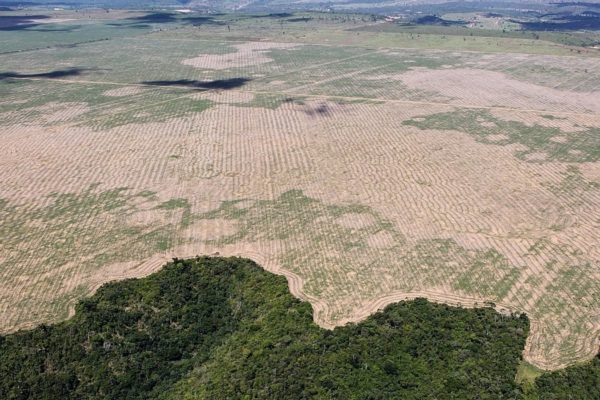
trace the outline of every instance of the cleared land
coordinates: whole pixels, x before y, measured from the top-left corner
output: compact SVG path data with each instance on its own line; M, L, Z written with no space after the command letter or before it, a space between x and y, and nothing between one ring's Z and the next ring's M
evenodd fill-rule
M135 28L144 17L136 15L124 20L88 22L81 30L128 30L118 39L33 50L38 31L21 30L23 51L0 54L0 238L0 329L4 332L65 318L75 301L109 280L146 275L164 265L164 259L216 253L250 257L269 270L285 275L294 294L313 303L316 321L325 328L362 319L389 302L421 296L445 303L474 306L489 302L509 310L526 312L532 322L524 358L538 367L552 370L597 354L600 334L600 58L598 52L530 39L409 37L405 33L356 31L370 22L317 19L295 23L274 18L204 17L198 27L182 20L145 23L162 28ZM45 30L74 22L44 25Z

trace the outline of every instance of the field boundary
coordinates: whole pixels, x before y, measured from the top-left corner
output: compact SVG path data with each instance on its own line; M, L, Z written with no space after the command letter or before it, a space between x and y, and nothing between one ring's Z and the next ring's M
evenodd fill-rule
M521 309L501 302L492 302L487 299L440 292L433 290L407 291L399 291L390 293L374 298L359 309L351 316L333 324L326 319L330 312L327 302L304 293L304 282L301 277L290 271L281 268L278 264L268 260L264 255L251 251L217 252L199 251L194 253L184 254L166 253L156 254L119 274L107 276L90 286L86 296L91 296L102 286L110 282L134 278L142 278L158 271L174 258L187 259L202 256L229 257L240 257L250 259L267 271L286 278L290 293L295 297L310 304L313 309L313 321L322 328L330 330L351 323L358 323L391 304L403 301L410 301L419 298L424 298L434 303L471 309L476 308L492 307L501 314L526 314L530 322L530 329L523 351L523 359L529 363L543 370L548 371L563 369L572 364L572 362L565 362L558 364L531 358L532 338L540 334L541 323ZM591 360L596 356L600 342L600 323L594 332L587 335L584 345L577 354L577 361ZM79 300L73 300L68 306L68 319L75 314L75 306Z
M348 96L332 95L324 95L305 93L293 93L287 92L293 88L280 91L267 91L243 89L228 89L228 91L244 93L276 95L287 96L294 96L327 100L336 99L354 101L370 101L382 103L419 105L446 106L458 109L464 108L469 109L515 111L529 113L550 113L555 115L576 116L600 116L600 113L588 112L587 113L536 109L531 109L501 106L489 106L469 104L454 104L442 102L412 100L390 99L386 99L371 97ZM77 81L65 79L43 78L16 77L10 79L23 80L59 82L69 84L88 84L119 86L130 86L154 88L174 89L190 91L194 93L211 91L210 89L200 90L183 86L179 87L175 85L162 85L139 83L133 83L102 81L78 80ZM188 95L186 95L164 101L166 103Z

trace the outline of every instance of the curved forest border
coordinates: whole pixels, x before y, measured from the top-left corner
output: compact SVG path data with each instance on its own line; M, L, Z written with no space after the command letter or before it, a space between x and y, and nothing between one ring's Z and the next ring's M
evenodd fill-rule
M240 258L198 257L186 260L175 259L159 271L145 278L126 280L103 285L92 297L79 301L72 319L50 326L46 325L0 337L0 399L238 399L550 399L600 399L600 358L559 371L543 374L522 368L522 353L529 330L529 320L525 315L499 313L490 307L468 309L433 303L421 298L391 304L359 323L352 323L329 330L314 324L312 306L291 295L285 278L266 271L250 260ZM519 370L521 384L514 378Z

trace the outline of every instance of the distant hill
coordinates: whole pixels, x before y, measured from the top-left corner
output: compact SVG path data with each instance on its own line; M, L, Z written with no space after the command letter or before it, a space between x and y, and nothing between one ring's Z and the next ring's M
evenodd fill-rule
M422 12L428 14L450 12L465 12L484 11L493 12L497 10L524 10L537 11L541 13L559 9L594 9L600 6L600 0L591 0L584 2L541 0L494 0L472 1L418 0L329 0L325 1L317 0L153 0L149 1L141 0L27 0L23 1L13 0L0 0L0 7L33 7L37 6L82 8L89 7L112 8L175 8L180 7L200 10L223 11L268 12L299 11L313 10L320 11L334 11L391 14L409 12Z

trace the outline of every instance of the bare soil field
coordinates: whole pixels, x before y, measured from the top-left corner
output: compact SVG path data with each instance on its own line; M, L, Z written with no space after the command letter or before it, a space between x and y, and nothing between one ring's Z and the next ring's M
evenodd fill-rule
M510 67L547 64L552 57L564 68L577 69L597 60L582 56L477 53L470 51L380 49L324 43L298 45L299 38L288 41L225 41L223 28L202 27L184 36L186 28L130 38L132 57L119 64L115 55L106 51L112 41L9 56L0 54L0 62L15 72L0 82L0 331L6 332L66 318L76 301L110 280L148 275L170 258L206 254L237 255L251 258L269 270L287 276L293 294L312 303L317 323L328 328L360 319L391 302L422 296L435 301L471 307L492 303L499 309L527 313L533 326L525 351L525 359L540 368L555 369L596 355L600 342L600 108L598 87L587 90L560 81L571 77L549 71L531 79L510 71ZM83 58L96 69L61 77L38 76L45 71L76 67ZM490 64L493 56L507 65Z
M264 54L273 49L291 49L298 45L291 43L255 42L248 43L238 44L231 46L237 50L235 53L231 53L220 55L201 55L197 57L183 60L182 63L188 65L198 68L218 70L250 66L254 66L267 63L273 60Z

